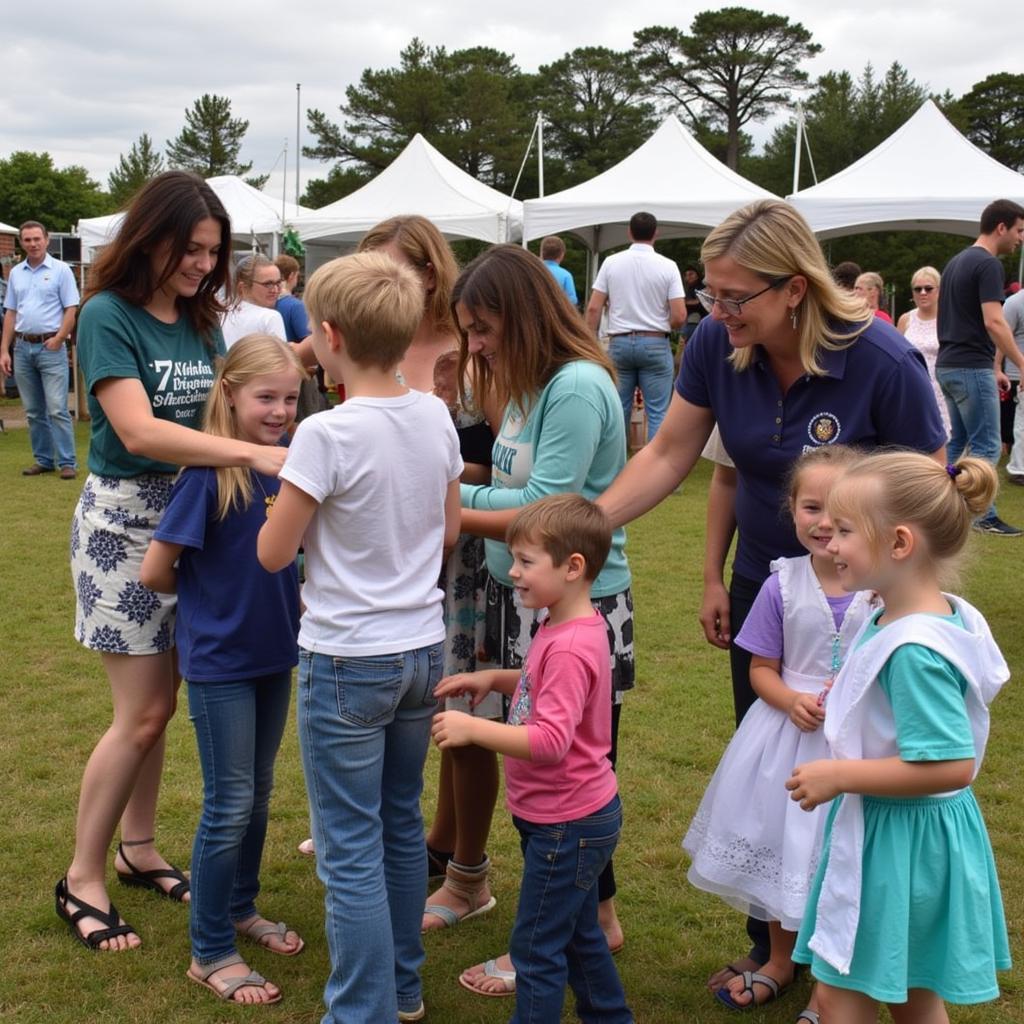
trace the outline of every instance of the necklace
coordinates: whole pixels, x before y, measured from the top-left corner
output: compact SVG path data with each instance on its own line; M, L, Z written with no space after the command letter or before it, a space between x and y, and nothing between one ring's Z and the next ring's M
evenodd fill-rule
M255 481L259 489L263 496L266 513L268 517L274 505L276 498L276 494L272 495L268 495L263 485L258 472L254 470L250 470L250 478Z
M838 629L832 632L830 674L817 698L818 707L824 707L828 694L832 688L841 666L841 635Z

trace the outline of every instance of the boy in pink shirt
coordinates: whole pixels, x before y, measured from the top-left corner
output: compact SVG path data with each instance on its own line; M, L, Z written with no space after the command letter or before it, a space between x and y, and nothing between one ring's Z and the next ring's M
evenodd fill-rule
M451 710L435 716L432 733L439 748L473 744L505 754L507 802L520 836L525 866L510 950L514 972L502 970L491 960L481 969L495 984L484 988L465 975L459 981L476 993L517 996L513 1024L559 1024L567 981L575 993L577 1014L584 1023L632 1024L633 1018L598 918L597 878L614 851L623 818L615 776L608 758L611 738L611 689L609 648L605 624L590 603L590 588L608 554L612 531L603 510L577 494L552 495L523 508L508 527L507 542L514 561L509 575L525 608L547 608L548 614L532 641L523 670L487 670L448 677L434 690L437 698L466 693L475 703L494 690L513 696L507 725Z

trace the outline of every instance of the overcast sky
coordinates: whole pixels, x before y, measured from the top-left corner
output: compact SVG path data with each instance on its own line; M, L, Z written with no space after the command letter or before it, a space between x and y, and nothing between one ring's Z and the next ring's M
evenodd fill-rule
M183 127L185 109L205 91L230 97L234 114L250 121L241 156L258 173L273 172L267 190L280 195L284 144L288 146L287 192L295 198L296 82L301 83L302 108L318 107L336 118L347 85L357 81L363 69L396 66L400 50L417 34L429 45L455 49L484 44L514 54L522 70L531 71L579 46L598 45L620 50L631 47L634 30L660 24L687 27L695 13L712 5L649 0L636 8L619 0L591 0L586 4L525 0L493 5L474 0L410 3L393 0L299 0L290 4L275 0L173 0L151 16L147 0L58 1L41 8L21 0L5 3L0 25L4 73L0 91L0 158L16 150L49 151L58 167L81 163L103 185L119 156L145 131L160 149ZM996 0L953 3L949 0L780 0L770 5L748 0L744 5L778 13L803 23L825 50L807 67L813 78L829 70L847 69L858 75L869 59L880 73L896 59L932 91L961 93L993 71L1024 71L1020 34L1024 20L1020 4ZM303 159L300 180L325 175L328 165ZM766 138L767 128L751 127L756 140ZM310 144L302 114L302 144Z

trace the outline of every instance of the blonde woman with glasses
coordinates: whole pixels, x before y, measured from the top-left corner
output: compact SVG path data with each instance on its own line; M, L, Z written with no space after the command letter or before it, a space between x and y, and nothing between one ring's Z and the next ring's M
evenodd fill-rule
M286 342L287 334L282 316L275 308L281 291L282 275L278 267L265 256L254 254L244 257L237 265L235 271L235 295L224 316L222 323L225 344L229 348L242 337L252 333L269 334Z
M898 445L942 456L945 437L921 355L890 326L869 315L861 299L840 290L832 278L817 240L802 217L783 201L763 200L738 210L712 231L702 246L705 288L696 294L708 313L686 346L669 411L656 437L629 462L600 500L616 526L632 521L668 496L692 470L717 420L722 441L736 468L716 467L716 486L711 490L705 563L705 590L700 617L708 642L730 652L737 723L756 699L750 684L750 654L732 644L775 558L799 556L801 550L792 525L780 512L785 503L784 482L793 463L805 450L839 442L870 449L882 445ZM747 927L753 943L750 953L713 972L707 983L716 993L746 971L772 972L766 922L750 919ZM734 529L739 531L730 587L724 584L724 568ZM758 986L752 1002L763 1003L769 990ZM773 979L781 989L791 982L792 975Z
M897 328L924 357L942 420L948 436L950 423L945 400L935 378L935 365L938 351L937 321L940 272L932 266L925 266L915 271L911 283L912 295L915 308L904 313L898 320Z

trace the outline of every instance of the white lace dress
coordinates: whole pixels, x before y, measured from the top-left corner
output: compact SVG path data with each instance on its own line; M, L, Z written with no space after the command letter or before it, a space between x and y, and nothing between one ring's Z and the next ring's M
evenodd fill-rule
M817 868L827 805L807 813L791 800L784 784L795 765L830 756L822 727L810 733L799 730L785 713L759 699L748 711L718 765L682 844L693 860L687 876L696 887L716 894L753 918L780 922L786 930L797 931L801 922L808 892ZM819 694L834 674L833 661L840 662L869 614L868 595L857 593L849 605L837 632L832 610L812 570L809 556L773 561L771 569L778 573L783 610L783 680L791 689Z

